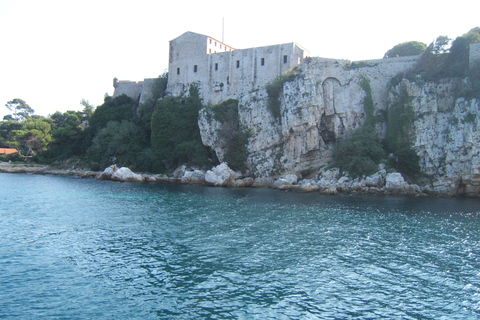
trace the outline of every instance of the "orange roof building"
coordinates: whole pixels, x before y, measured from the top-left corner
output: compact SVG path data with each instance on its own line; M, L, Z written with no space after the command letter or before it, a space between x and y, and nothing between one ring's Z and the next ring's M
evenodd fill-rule
M7 155L11 154L18 153L18 150L13 148L0 148L0 155Z

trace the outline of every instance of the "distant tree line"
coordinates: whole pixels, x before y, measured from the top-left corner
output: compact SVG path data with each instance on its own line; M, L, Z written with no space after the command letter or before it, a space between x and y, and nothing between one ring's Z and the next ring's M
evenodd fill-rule
M103 104L95 108L86 101L82 99L83 111L75 111L57 112L47 117L36 116L32 108L23 100L15 99L5 105L12 113L4 117L0 124L0 148L16 148L20 153L9 155L0 155L0 160L26 160L45 164L66 165L75 165L100 170L114 163L123 166L128 166L134 170L157 173L173 170L180 165L185 163L200 167L219 163L213 151L203 146L198 126L198 111L203 108L197 87L190 87L189 96L185 98L165 97L168 74L158 77L154 86L152 98L141 104L124 95L113 97L106 95Z

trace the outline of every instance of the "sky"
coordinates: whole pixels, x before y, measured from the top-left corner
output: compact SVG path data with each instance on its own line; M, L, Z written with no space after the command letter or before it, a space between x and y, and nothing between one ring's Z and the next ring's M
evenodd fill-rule
M82 110L81 99L87 100L95 107L102 104L105 94L113 95L113 79L137 81L158 76L167 70L169 41L188 31L196 32L222 40L222 24L224 43L239 49L295 42L310 51L310 56L354 60L379 59L392 47L405 41L419 41L429 44L438 36L445 35L453 39L480 25L480 0L435 1L425 0L380 1L376 0L328 0L279 1L247 0L240 1L186 0L181 1L137 0L126 1L120 0L0 0L0 121L9 111L4 105L15 98L24 99L34 110L37 115L47 116L57 111Z

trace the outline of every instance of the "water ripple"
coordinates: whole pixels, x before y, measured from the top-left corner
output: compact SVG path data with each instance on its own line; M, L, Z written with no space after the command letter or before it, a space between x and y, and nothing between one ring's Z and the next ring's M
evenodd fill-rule
M480 223L478 210L480 202L475 200L425 199L344 196L328 197L315 194L298 194L261 190L224 189L161 185L117 183L56 177L0 174L0 234L0 318L18 319L65 318L74 319L97 318L133 319L336 319L477 319L480 314Z

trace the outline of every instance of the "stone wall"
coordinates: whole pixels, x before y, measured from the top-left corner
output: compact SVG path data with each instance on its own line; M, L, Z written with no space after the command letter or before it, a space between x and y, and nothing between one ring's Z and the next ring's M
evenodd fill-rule
M305 49L294 43L275 45L263 47L237 50L209 37L191 32L188 32L170 42L169 80L166 92L174 96L180 96L187 93L191 83L199 86L202 99L205 105L216 104L231 98L237 99L251 91L265 85L289 69L299 64L308 53Z
M113 95L114 98L123 94L124 94L136 101L139 99L142 92L143 85L144 81L124 81L126 80L119 81L116 79L114 79L114 87L115 89Z
M480 64L480 43L475 43L477 44L471 44L470 47L469 62L469 66L472 67L477 64Z

